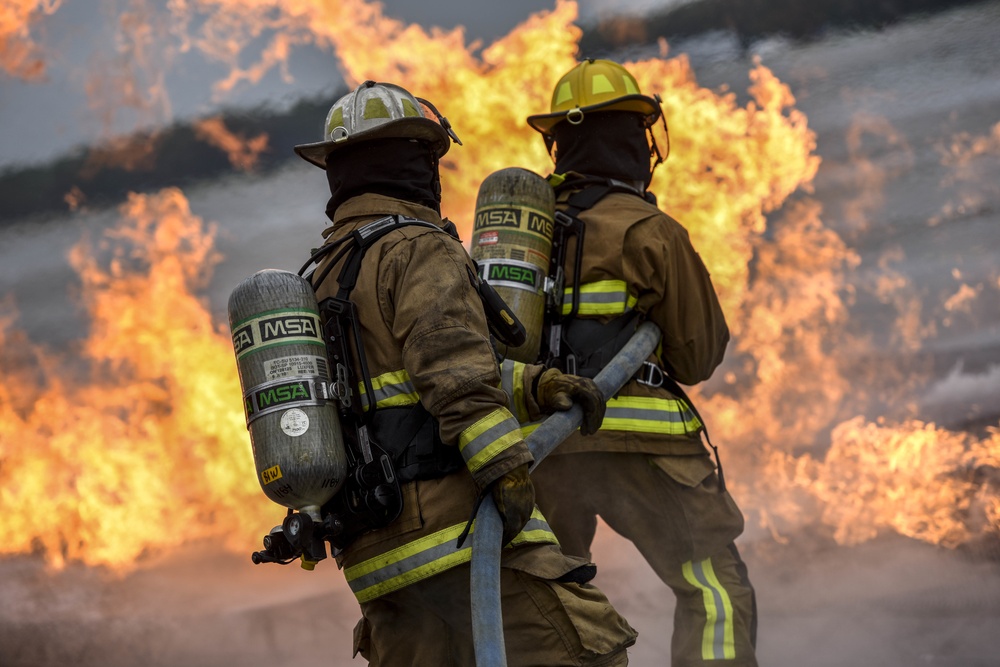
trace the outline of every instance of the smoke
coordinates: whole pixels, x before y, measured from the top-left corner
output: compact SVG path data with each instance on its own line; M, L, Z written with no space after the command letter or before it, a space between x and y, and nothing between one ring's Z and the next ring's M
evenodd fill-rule
M928 419L953 428L995 417L997 408L1000 404L1000 365L990 365L982 372L965 372L963 361L958 361L946 377L933 383L921 399L921 410Z

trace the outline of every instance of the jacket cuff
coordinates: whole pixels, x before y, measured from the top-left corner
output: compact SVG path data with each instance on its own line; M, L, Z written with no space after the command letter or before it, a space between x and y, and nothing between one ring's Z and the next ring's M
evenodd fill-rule
M467 467L480 488L485 488L490 483L523 463L530 463L533 459L523 439L518 422L510 411L503 408L498 408L460 433L458 445Z

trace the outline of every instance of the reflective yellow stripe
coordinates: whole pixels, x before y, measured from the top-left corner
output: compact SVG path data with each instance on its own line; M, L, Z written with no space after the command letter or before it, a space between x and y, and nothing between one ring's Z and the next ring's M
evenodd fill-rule
M601 431L622 431L668 435L688 435L697 432L702 425L682 400L651 397L621 396L609 400L605 417L600 428ZM527 437L540 426L543 420L521 424L520 429L523 437Z
M607 410L600 430L623 431L672 435L682 435L696 432L702 425L683 400L636 396L619 396L608 401Z
M499 408L463 431L459 438L459 448L470 472L475 472L507 448L521 441L522 437L517 421L509 411L503 408Z
M528 420L528 412L523 384L523 379L525 364L521 362L510 360L504 360L501 366L501 387L507 395L511 410L519 422L524 422Z
M372 385L377 408L411 405L419 403L419 395L412 383L406 369L382 374L372 379ZM367 410L369 403L363 381L359 386L359 395L362 404Z
M584 284L579 287L579 303L577 315L584 316L613 315L619 315L633 309L638 299L628 293L627 284L620 280L607 280ZM562 309L562 314L569 314L572 309L574 287L569 287L564 290Z
M696 563L689 561L682 565L683 576L688 583L701 591L706 613L706 619L702 641L702 659L707 660L735 659L736 655L735 647L732 604L727 592L717 579L710 558Z
M471 539L467 540L459 550L456 545L457 539L466 526L463 522L442 530L345 569L345 577L360 603L366 602L471 560ZM547 543L558 544L556 537L539 510L535 508L528 522L510 544ZM474 521L470 533L476 529Z
M464 524L458 524L414 541L351 567L345 569L345 577L357 598L362 603L386 594L470 560L471 556L471 540L466 540L462 549L456 549L457 539L464 529Z

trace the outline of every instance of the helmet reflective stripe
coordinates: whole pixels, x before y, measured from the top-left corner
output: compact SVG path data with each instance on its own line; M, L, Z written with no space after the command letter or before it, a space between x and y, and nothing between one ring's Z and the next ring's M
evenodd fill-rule
M471 541L465 541L463 548L456 548L457 539L466 526L464 522L421 538L344 570L345 578L361 604L432 576L443 571L470 561L472 549ZM533 543L559 544L555 535L539 510L535 508L528 522L510 545ZM476 524L473 520L473 533Z
M499 408L463 431L459 437L459 449L470 472L475 472L487 464L494 458L508 448L520 442L522 438L518 422L507 409Z
M583 316L616 315L624 314L633 308L637 302L637 298L628 293L626 282L618 280L608 280L584 284L579 287L579 304L577 315ZM571 312L574 288L570 287L564 290L562 309L562 314L566 315Z
M367 81L337 100L328 112L323 131L323 141L311 144L303 144L295 147L295 152L308 161L320 167L325 167L327 157L341 147L363 141L386 138L397 138L421 140L427 142L439 157L448 151L451 140L448 129L440 122L425 115L419 99L395 84Z
M682 565L682 573L688 583L702 592L702 598L705 608L705 624L702 635L702 659L707 661L712 660L732 660L736 658L733 622L734 614L730 597L716 576L710 558L696 562L688 561Z

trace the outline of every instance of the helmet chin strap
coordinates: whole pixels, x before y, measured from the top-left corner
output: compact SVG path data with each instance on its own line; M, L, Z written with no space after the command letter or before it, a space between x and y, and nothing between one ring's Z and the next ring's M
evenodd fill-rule
M657 166L666 161L670 153L670 141L669 130L666 119L661 107L659 118L663 126L666 140L666 153L661 153L653 130L653 126L647 127L647 133L650 145L650 154L651 162L649 179L647 185L651 182L653 174ZM662 101L659 94L655 94L654 97L658 105L662 105Z
M432 103L425 99L416 97L417 101L426 106L437 118L440 124L445 130L453 142L461 146L462 142L454 131L450 123L436 108Z

